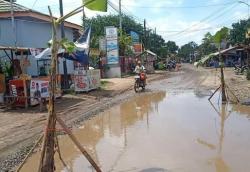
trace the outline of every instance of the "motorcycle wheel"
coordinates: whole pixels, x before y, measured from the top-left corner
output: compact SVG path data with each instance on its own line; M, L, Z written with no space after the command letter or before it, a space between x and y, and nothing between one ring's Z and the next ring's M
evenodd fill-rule
M136 93L139 92L139 87L140 89L139 82L137 80L134 85L134 89Z

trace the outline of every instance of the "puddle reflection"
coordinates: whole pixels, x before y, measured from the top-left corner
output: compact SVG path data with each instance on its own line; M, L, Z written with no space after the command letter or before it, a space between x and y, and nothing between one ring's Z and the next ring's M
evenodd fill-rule
M232 171L243 172L250 171L250 152L249 148L250 142L250 123L249 119L250 111L249 107L226 105L218 109L217 104L213 108L209 103L206 96L196 96L197 93L190 92L167 94L164 92L157 93L147 93L133 99L111 109L85 122L82 127L73 132L85 148L101 167L104 172L127 172L150 171L155 172L159 171L184 172L227 172ZM91 166L71 142L68 137L62 136L60 139L60 144L62 155L70 171L79 172L90 172L94 171ZM39 154L34 154L24 167L23 171L36 171ZM57 158L57 171L67 171Z

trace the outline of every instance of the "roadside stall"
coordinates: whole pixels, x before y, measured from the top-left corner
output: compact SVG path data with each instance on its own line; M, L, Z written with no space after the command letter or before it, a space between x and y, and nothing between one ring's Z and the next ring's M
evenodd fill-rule
M32 49L27 48L15 47L6 47L0 46L0 49L2 56L1 60L2 66L4 62L5 68L3 74L0 74L0 81L1 85L0 90L0 103L5 100L5 104L11 104L12 106L25 107L31 106L39 104L42 99L46 99L50 96L48 95L49 89L49 84L50 78L47 73L46 75L39 75L38 63L33 54L32 56ZM57 81L57 97L61 96L60 85L60 77L58 74ZM40 94L34 95L35 92ZM36 96L42 96L39 98Z
M95 70L91 69L93 70L76 70L75 73L74 78L75 84L74 82L75 88L75 92L88 92L88 91L96 89L100 87L100 77L101 75L100 70L96 69Z

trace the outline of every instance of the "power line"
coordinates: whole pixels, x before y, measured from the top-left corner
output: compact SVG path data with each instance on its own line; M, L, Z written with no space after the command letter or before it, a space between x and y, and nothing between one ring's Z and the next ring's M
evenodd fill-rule
M224 3L215 4L205 5L189 6L146 6L130 5L126 5L129 7L142 8L146 8L150 9L155 8L159 9L174 8L174 9L181 8L181 9L188 8L186 9L191 8L191 9L198 8L205 8L209 7L222 6L230 5L236 2L236 1L232 2Z
M222 16L223 15L227 12L231 10L236 6L239 4L235 4L237 5L231 6L231 7L227 9L228 8L221 8L212 13L208 16L198 22L199 23L194 24L187 28L182 30L182 31L176 33L171 35L168 36L170 37L177 36L181 36L179 35L182 34L193 28L198 26L203 23L203 22L208 21L214 20L215 17L215 20ZM218 14L220 15L217 15Z
M38 0L35 0L33 4L31 9L33 9Z

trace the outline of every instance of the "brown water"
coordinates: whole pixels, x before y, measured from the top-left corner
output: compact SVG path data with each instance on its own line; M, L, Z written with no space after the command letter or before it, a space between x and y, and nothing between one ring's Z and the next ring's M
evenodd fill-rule
M150 93L140 96L104 112L88 121L85 122L80 129L73 131L75 135L96 161L104 172L159 172L163 171L178 172L250 172L250 107L225 105L219 109L216 98L214 102L215 110L207 100L206 96L201 96L197 97L193 92L175 93L169 93L161 92L159 93ZM90 172L94 171L91 166L67 137L61 135L60 140L61 149L64 160L68 166L69 171L80 172ZM23 171L36 171L38 164L39 154L34 154L23 168ZM57 171L67 171L57 159Z

